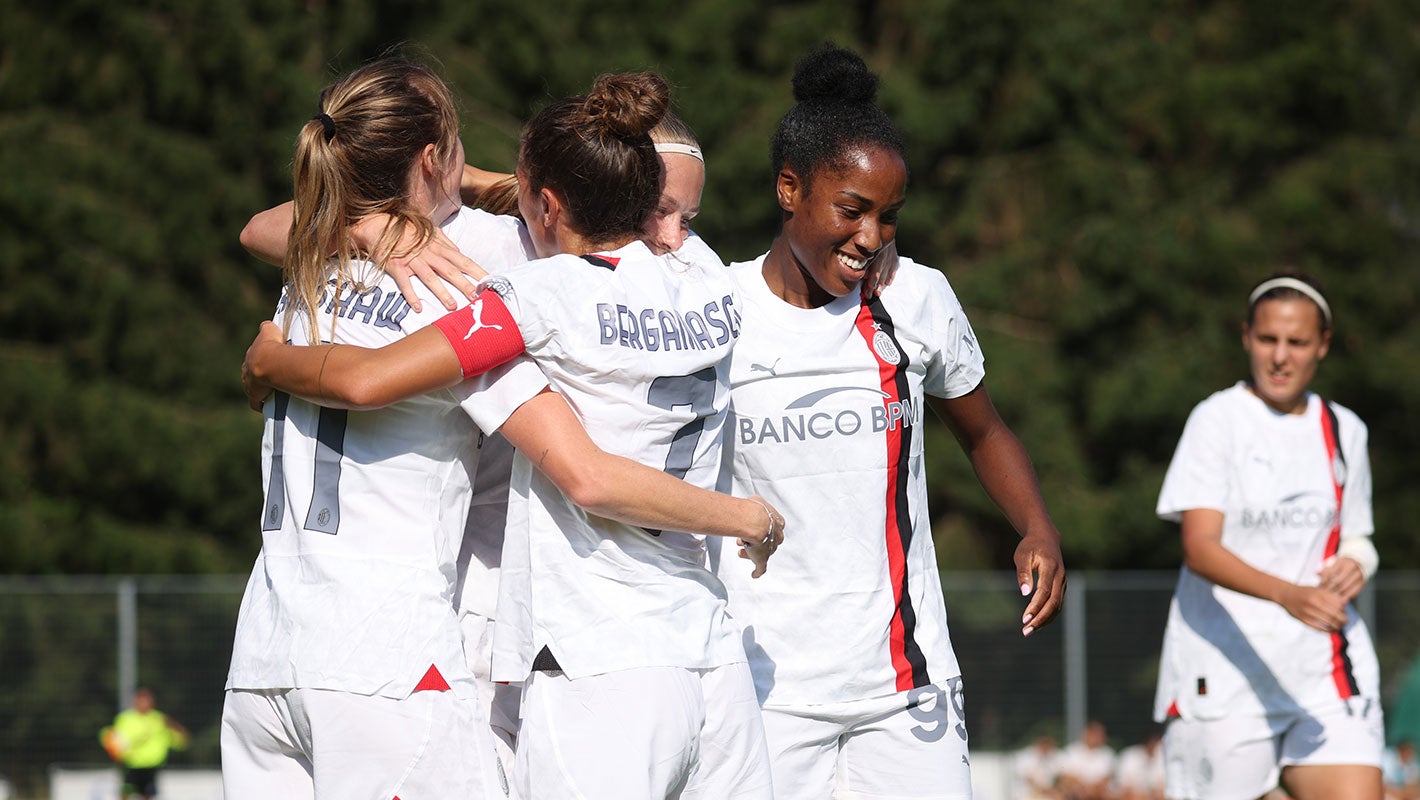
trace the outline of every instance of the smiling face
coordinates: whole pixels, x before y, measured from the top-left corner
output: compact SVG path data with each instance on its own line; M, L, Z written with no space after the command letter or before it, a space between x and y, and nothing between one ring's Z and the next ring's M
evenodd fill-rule
M642 231L643 241L658 255L678 250L688 234L690 222L699 212L701 197L705 183L705 167L699 159L683 153L664 152L659 154L662 170L661 192L656 208L647 219Z
M775 246L786 258L773 265L766 261L766 280L779 295L791 304L815 308L857 290L871 260L895 237L899 211L905 202L906 166L899 154L879 147L852 148L842 169L821 168L807 187L791 170L784 169L779 176L777 192L781 207L786 212L782 238L788 245L787 253Z
M1322 329L1322 315L1317 305L1309 299L1266 299L1254 306L1251 322L1243 325L1243 346L1249 357L1252 379L1252 391L1270 407L1282 413L1302 413L1306 407L1305 393L1329 347L1330 331Z

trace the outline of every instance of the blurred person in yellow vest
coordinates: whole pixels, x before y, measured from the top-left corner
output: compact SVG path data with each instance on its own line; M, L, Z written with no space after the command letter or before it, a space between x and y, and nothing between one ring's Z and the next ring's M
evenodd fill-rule
M157 774L160 767L165 763L170 750L184 748L188 740L188 732L183 726L155 708L152 692L144 687L134 692L132 707L119 713L112 725L103 729L100 734L100 741L112 759L124 767L121 797L126 800L135 796L150 800L157 795Z

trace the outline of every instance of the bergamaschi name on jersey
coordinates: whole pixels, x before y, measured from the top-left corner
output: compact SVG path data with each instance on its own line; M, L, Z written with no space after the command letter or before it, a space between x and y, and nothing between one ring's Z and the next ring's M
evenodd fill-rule
M731 296L727 295L720 300L709 302L699 311L682 312L674 308L643 308L634 310L623 304L598 303L596 310L600 332L600 343L647 351L670 350L709 350L726 344L740 335L740 316Z

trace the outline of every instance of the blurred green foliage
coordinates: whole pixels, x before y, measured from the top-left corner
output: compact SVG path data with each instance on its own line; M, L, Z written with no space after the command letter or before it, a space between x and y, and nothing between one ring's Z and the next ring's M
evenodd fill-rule
M667 74L709 154L709 180L697 229L731 261L765 251L777 227L766 141L791 99L788 79L796 56L823 39L858 49L883 77L881 101L908 134L911 186L899 250L948 273L984 343L993 399L1033 455L1072 567L1151 568L1177 565L1176 532L1152 517L1158 484L1190 406L1245 375L1237 334L1246 289L1271 270L1292 264L1321 277L1333 295L1338 337L1316 388L1358 412L1371 425L1378 545L1386 565L1420 567L1420 539L1403 534L1420 505L1405 476L1420 469L1417 239L1420 235L1420 4L1413 0L1338 2L1027 0L691 0L672 7L629 0L369 2L0 0L0 405L0 572L244 572L257 548L259 420L241 398L237 365L258 321L270 315L280 278L240 250L236 235L251 213L288 198L292 139L330 78L400 44L438 63L460 98L470 161L510 169L520 122L551 98L584 89L598 71L652 68ZM942 426L929 431L937 535L945 567L1007 567L1014 540Z

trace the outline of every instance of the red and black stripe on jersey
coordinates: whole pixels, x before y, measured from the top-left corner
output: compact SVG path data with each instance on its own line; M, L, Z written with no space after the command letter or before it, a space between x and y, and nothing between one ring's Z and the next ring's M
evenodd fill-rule
M1341 534L1341 515L1345 476L1345 458L1339 440L1339 423L1331 404L1322 400L1321 426L1328 460L1328 469L1332 477L1336 503L1332 527L1329 533L1324 552L1324 562L1333 558L1339 549ZM1343 631L1335 631L1330 634L1332 653L1332 677L1340 697L1346 699L1360 694L1348 652L1349 642Z
M596 254L585 254L580 257L592 265L613 271L618 267L620 258Z
M916 615L908 588L908 560L913 534L909 504L910 458L913 425L912 414L904 413L896 426L884 431L887 461L885 541L895 606L890 626L889 650L896 676L897 691L906 691L930 684L925 656L916 640ZM894 322L878 297L861 302L855 325L878 362L879 387L885 394L884 403L910 404L911 396L907 375L908 359L895 334ZM888 362L874 343L879 334L884 334L892 343L897 363Z

